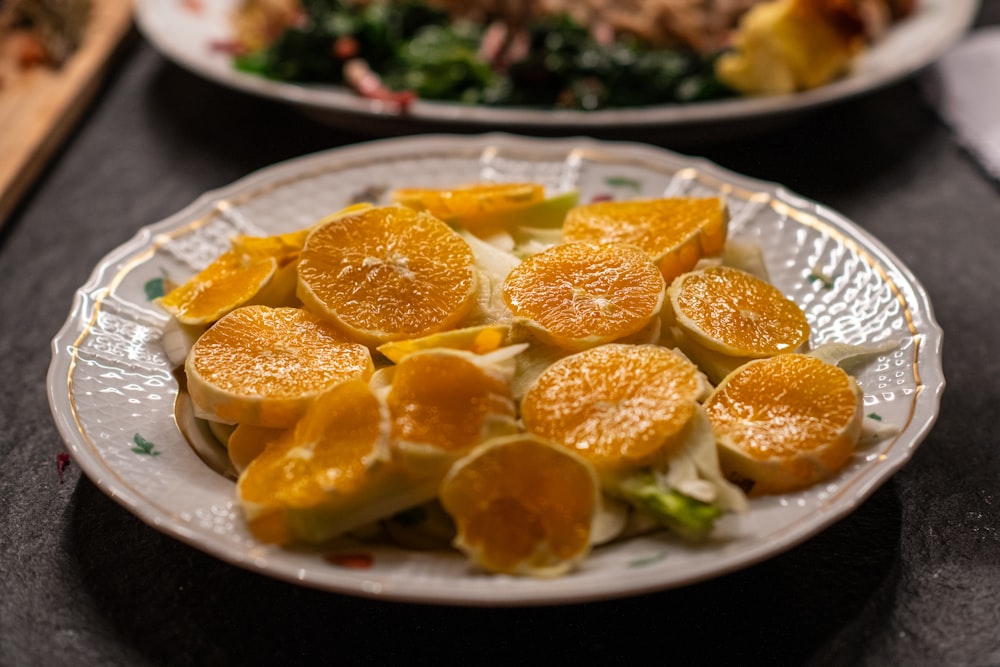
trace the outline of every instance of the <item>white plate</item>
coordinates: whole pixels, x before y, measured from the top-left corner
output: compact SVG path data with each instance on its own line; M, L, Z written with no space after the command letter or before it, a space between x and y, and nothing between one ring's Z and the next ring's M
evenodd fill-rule
M979 0L918 0L919 11L893 29L886 39L859 59L848 77L815 90L793 95L638 108L591 111L503 108L429 102L417 102L406 117L380 102L363 99L340 87L276 82L233 70L229 54L213 46L231 41L230 17L239 0L136 0L136 16L139 29L164 55L201 76L240 90L300 106L326 121L384 133L396 133L416 129L432 130L483 129L515 130L562 134L619 132L651 127L680 129L698 126L704 131L721 124L732 126L737 121L772 119L857 95L898 80L935 60L967 30L975 15Z
M178 214L144 229L105 258L77 294L69 318L54 340L48 387L54 418L79 467L105 492L149 524L223 560L264 574L331 591L388 599L472 605L547 604L625 596L687 584L741 568L786 550L847 514L908 460L935 420L943 387L940 331L927 296L910 272L879 242L835 212L774 185L745 178L704 162L642 145L579 139L527 139L499 133L474 137L436 136L382 140L303 157L257 172L225 188L208 193ZM180 283L214 258L237 232L272 234L299 228L356 200L382 196L392 186L461 184L473 178L539 180L552 192L578 187L584 202L597 195L621 198L682 194L728 196L732 212L731 237L760 242L773 282L803 307L813 328L812 345L831 340L858 344L898 339L899 347L862 368L859 375L867 410L900 427L899 435L858 453L842 475L803 493L753 500L748 514L724 517L714 543L689 547L661 532L597 548L579 571L558 580L540 581L483 574L456 553L408 551L396 548L348 545L348 555L371 557L370 568L353 570L328 552L288 550L259 544L248 534L235 500L233 483L204 464L183 436L173 415L178 386L161 342L167 318L152 301L167 278Z

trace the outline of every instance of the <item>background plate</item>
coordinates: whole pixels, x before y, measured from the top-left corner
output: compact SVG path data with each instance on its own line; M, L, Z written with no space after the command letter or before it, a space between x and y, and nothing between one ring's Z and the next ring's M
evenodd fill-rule
M941 366L941 334L926 294L907 268L875 239L831 210L770 184L742 177L708 163L641 145L580 139L529 139L500 133L473 137L439 136L382 140L321 153L273 166L204 196L176 215L147 228L103 259L76 297L67 321L53 341L48 390L53 416L76 462L98 487L152 526L224 560L264 574L331 591L387 599L470 605L553 604L630 595L687 584L741 568L786 550L850 512L909 458L936 418L944 382ZM579 571L557 580L541 581L483 574L457 553L415 551L346 543L319 550L290 550L259 544L248 534L234 498L234 484L201 461L180 432L173 413L178 386L162 343L167 318L152 301L169 281L182 282L213 259L237 232L270 234L298 229L358 199L381 201L392 187L466 183L474 178L541 181L552 193L578 187L585 202L598 195L622 199L682 194L727 196L732 210L731 237L760 242L773 282L805 310L813 330L811 343L899 341L898 347L857 371L867 411L900 428L898 435L859 452L842 474L805 492L753 500L746 515L724 517L712 544L687 546L663 532L597 548ZM371 562L365 570L342 566L358 560Z
M504 130L550 134L634 134L639 129L685 130L689 133L672 132L672 136L690 138L690 129L721 135L747 131L801 111L841 100L889 84L932 62L960 37L974 20L978 0L918 0L918 13L896 26L884 40L858 60L850 76L815 90L783 96L615 110L587 111L501 108L418 101L404 117L379 102L363 99L340 87L281 83L234 71L229 54L213 46L231 42L230 16L240 0L210 0L201 3L188 0L136 0L136 20L141 31L161 53L193 72L227 86L299 106L321 120L370 132L393 134L417 130L462 131Z

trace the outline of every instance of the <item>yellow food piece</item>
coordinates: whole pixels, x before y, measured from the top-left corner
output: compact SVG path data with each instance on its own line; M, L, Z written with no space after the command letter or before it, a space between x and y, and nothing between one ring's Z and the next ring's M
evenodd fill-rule
M264 237L238 235L232 239L230 249L185 283L170 291L159 300L160 305L175 317L178 322L187 325L208 325L237 308L245 305L294 306L297 278L294 264L311 229L307 228L286 233ZM371 204L356 204L328 216L327 221L369 208Z
M670 349L652 345L607 344L560 359L544 371L527 391L522 401L521 412L524 425L528 431L572 450L592 463L602 477L665 461L680 442L683 432L696 410L697 402L710 389L698 368L682 355Z
M285 543L292 541L320 542L433 498L435 485L414 483L391 464L388 438L389 422L385 406L361 380L353 380L339 385L319 398L293 429L286 430L253 459L240 476L237 490L252 533L264 542Z
M270 443L279 440L285 433L286 429L255 426L248 424L240 424L233 429L226 442L229 457L237 472L241 472L246 469L253 460L263 452Z
M334 323L354 339L374 347L388 341L419 337L449 329L459 324L476 303L478 280L473 254L465 240L435 217L403 207L389 206L368 209L328 221L316 227L308 237L298 263L298 295L305 307Z
M403 357L395 368L386 400L391 414L393 443L403 462L422 472L444 471L451 462L488 438L516 431L516 407L511 394L510 380L513 364L507 369L491 366L486 358L463 351L439 348L416 352Z
M767 357L799 350L809 339L810 327L804 313L799 306L787 298L774 286L748 273L730 267L719 266L686 273L674 280L668 290L668 304L665 317L674 329L673 336L678 347L705 370L715 383L733 369L751 359Z
M442 482L440 496L442 505L455 521L457 529L456 545L481 567L494 572L542 577L560 576L570 570L590 552L592 523L600 508L600 486L592 468L584 458L532 435L520 434L487 441L457 462Z
M596 202L575 207L567 213L563 229L564 242L619 243L633 245L645 251L659 268L668 284L674 277L692 269L702 258L718 256L724 251L729 219L728 207L722 198L678 198Z
M278 428L292 427L316 398L338 384L351 379L367 380L374 370L369 350L365 346L349 341L341 331L301 308L271 308L264 306L245 306L226 315L199 337L188 356L185 369L190 397L200 415L215 421Z
M555 246L527 258L510 272L503 285L504 300L514 315L546 342L570 350L580 350L628 336L644 328L659 314L664 298L664 281L658 269L644 252L632 246L618 244L568 243Z
M510 325L494 324L462 328L401 341L392 341L379 346L376 350L395 363L400 362L405 356L418 351L436 348L445 348L463 350L479 354L483 354L498 349L505 341L510 332Z
M811 89L826 84L844 73L863 44L857 37L845 34L818 7L817 3L804 0L777 0L756 5L742 19L734 40L735 51L721 55L716 64L716 74L723 83L746 95L768 95L785 94Z
M732 481L748 484L755 495L791 492L813 485L843 468L851 458L861 432L863 413L861 393L855 380L838 367L811 356L800 354L784 354L771 358L752 361L727 376L707 399L704 406L720 447L719 454L722 470Z
M172 290L159 300L160 305L184 325L203 325L212 323L238 307L249 304L272 278L278 269L278 262L275 257L267 255L256 255L236 250L228 250L188 281Z

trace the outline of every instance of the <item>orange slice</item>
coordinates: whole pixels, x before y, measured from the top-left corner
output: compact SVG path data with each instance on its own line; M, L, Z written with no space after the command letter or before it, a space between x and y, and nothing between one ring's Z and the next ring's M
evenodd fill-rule
M285 433L286 429L255 426L247 424L240 424L235 427L227 440L227 449L230 460L238 473L246 469L253 460L263 452L270 443L279 440Z
M442 505L455 521L457 530L456 545L481 567L494 572L545 577L559 576L570 570L590 552L592 522L600 507L599 484L591 466L583 458L534 436L522 434L489 440L455 464L441 484L440 498Z
M503 297L512 312L544 341L571 350L583 349L628 336L646 327L660 311L664 300L664 280L645 253L635 247L618 244L569 243L557 245L527 258L510 272L503 286Z
M663 462L680 442L683 431L695 413L698 399L707 393L707 383L696 367L682 355L670 349L652 345L608 344L563 358L544 371L526 393L520 406L526 430L571 449L590 461L602 476Z
M307 308L333 322L355 339L373 347L388 341L422 336L455 327L475 306L478 279L472 251L464 240L444 223L430 215L405 208L392 206L368 209L321 224L308 237L298 262L299 297Z
M226 423L241 423L269 427L287 427L293 425L317 397L338 384L351 379L369 379L374 369L369 350L362 345L351 342L337 329L309 312L296 308L271 308L264 306L247 306L229 313L199 337L188 356L185 366L189 393L194 404L203 417Z
M418 211L425 211L438 218L447 222L469 228L496 225L497 216L542 203L545 198L544 186L539 183L477 183L450 188L404 188L393 191L390 196L393 202Z
M669 303L667 312L675 327L675 339L679 347L702 367L716 383L733 369L751 359L768 357L798 350L809 340L810 327L802 309L786 297L774 286L748 273L730 267L718 266L684 274L676 279L668 290Z
M395 446L402 457L416 468L431 471L445 466L487 438L516 431L516 408L511 394L510 379L513 369L512 359L508 366L490 363L489 358L458 350L433 349L411 353L404 357L395 368L387 401L392 418L392 432Z
M727 204L720 198L664 198L640 200L596 202L575 207L568 212L563 227L564 240L568 242L579 241L595 243L625 243L637 246L646 252L658 266L667 283L683 272L692 270L701 258L721 255L724 249L729 219Z
M725 378L705 402L705 409L719 444L720 465L728 477L740 483L749 483L754 494L784 493L808 487L842 469L850 459L861 432L863 413L861 393L854 379L838 367L811 356L800 354L783 354L776 357L749 362Z
M170 291L159 300L160 305L182 323L188 325L203 325L212 323L238 307L248 304L274 276L278 268L278 262L275 257L265 254L259 255L232 249L221 255L208 266L186 282Z
M435 486L411 484L390 462L388 415L384 405L361 380L355 380L339 385L319 398L293 429L286 430L249 464L240 476L237 491L253 534L261 541L283 543L291 541L321 542L434 497Z
M307 228L282 234L263 237L239 235L232 239L231 248L195 276L160 299L160 304L180 322L189 325L201 325L210 324L240 306L253 304L276 306L293 305L297 278L293 265L311 229ZM330 220L372 206L365 204L351 206L331 215Z

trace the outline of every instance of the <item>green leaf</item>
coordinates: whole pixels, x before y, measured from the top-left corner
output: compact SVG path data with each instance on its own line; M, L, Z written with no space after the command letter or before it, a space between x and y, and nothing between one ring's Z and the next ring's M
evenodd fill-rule
M144 290L147 301L153 301L165 295L167 290L165 284L166 278L162 276L145 281Z
M160 452L155 450L155 445L141 436L140 434L136 433L133 437L133 441L136 446L132 448L132 452L142 455L155 456L159 456Z
M638 180L625 177L609 177L604 180L606 184L611 187L615 187L628 188L636 192L641 191L641 182Z
M834 286L834 279L825 275L818 271L813 271L807 275L807 279L811 282L819 282L824 289L832 289Z
M628 479L620 486L623 498L639 510L645 512L670 529L687 539L695 541L701 540L708 536L716 520L723 514L723 510L715 506L692 498L673 489L665 488L659 484L653 474L645 473Z
M651 555L633 560L628 563L628 567L642 567L654 564L667 558L667 552L663 551Z

